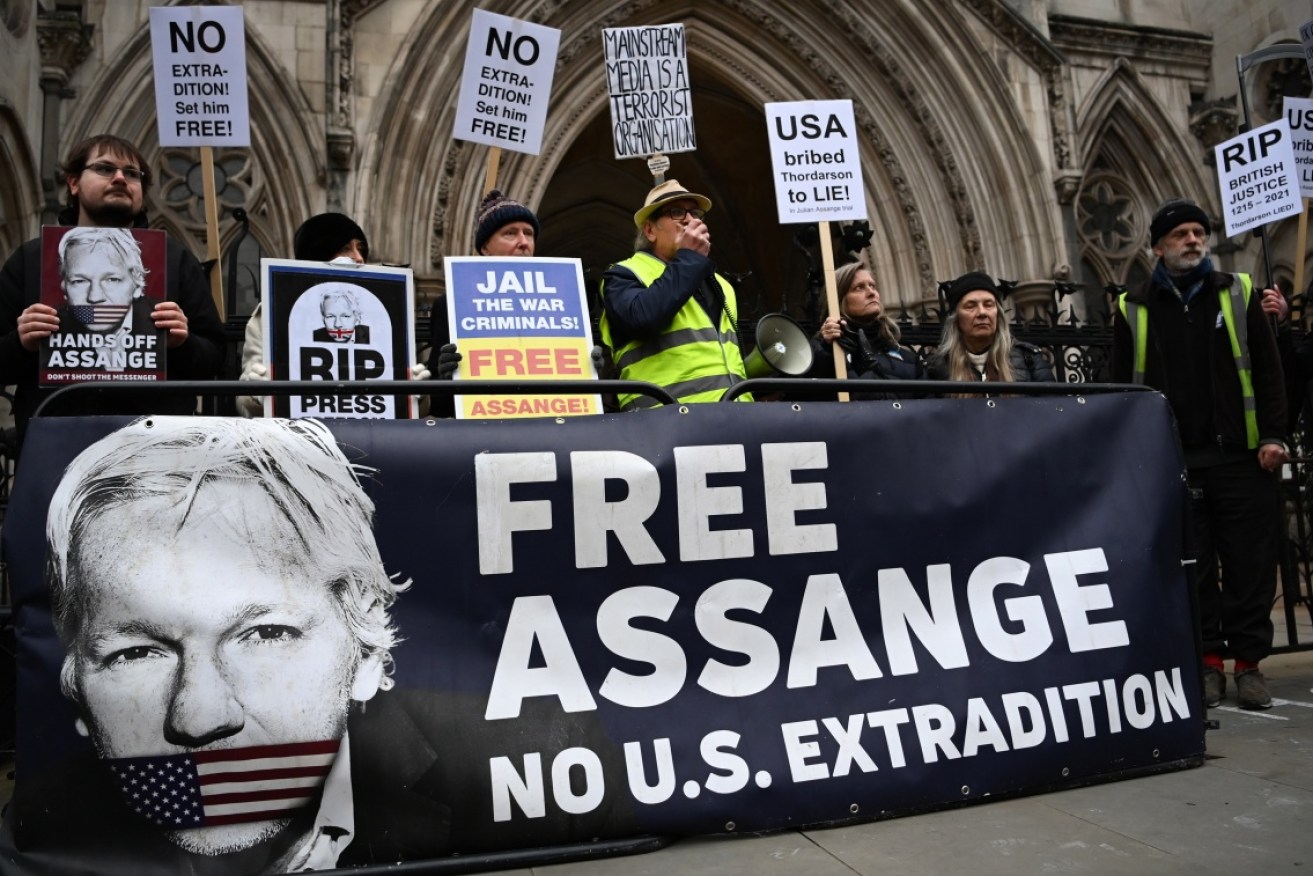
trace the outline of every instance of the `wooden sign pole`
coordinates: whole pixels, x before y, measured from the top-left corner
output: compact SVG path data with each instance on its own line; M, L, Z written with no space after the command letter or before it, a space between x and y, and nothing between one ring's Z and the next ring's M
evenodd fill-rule
M495 146L490 148L486 166L484 194L486 194L496 188L501 154L501 148Z
M826 291L827 314L838 317L839 311L832 242L829 222L824 220L818 224ZM844 379L848 376L843 349L837 341L832 346L836 378ZM843 391L838 393L838 399L843 402L849 401L849 392Z
M207 260L212 264L209 273L212 296L221 321L226 320L225 299L223 291L218 218L218 199L215 180L213 146L200 146L203 180L203 194L205 203L207 247Z
M1307 254L1307 242L1308 214L1310 207L1311 199L1305 198L1302 203L1303 208L1299 216L1297 227L1297 238L1294 262L1294 286L1292 292L1292 298L1305 293L1305 280L1304 271ZM1306 298L1303 301L1305 325L1313 307L1313 303Z

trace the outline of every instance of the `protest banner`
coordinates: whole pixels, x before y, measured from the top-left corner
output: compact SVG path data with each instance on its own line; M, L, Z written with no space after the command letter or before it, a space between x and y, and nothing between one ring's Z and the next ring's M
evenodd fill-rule
M289 260L261 259L265 352L270 379L341 381L404 380L415 357L413 273L407 268L368 266L338 266ZM415 418L418 404L413 396L400 405L393 395L364 393L352 396L270 396L265 399L266 416L365 418Z
M84 381L157 381L166 379L166 332L155 327L151 314L156 304L167 299L166 236L162 230L44 226L41 237L41 302L59 311L60 328L41 343L39 350L39 385L55 386Z
M1284 97L1284 116L1291 131L1292 147L1298 176L1300 193L1303 203L1298 223L1294 264L1294 289L1297 294L1304 289L1305 259L1302 254L1307 253L1307 236L1309 201L1313 196L1313 99Z
M250 140L243 9L239 6L162 6L150 8L150 29L160 146L250 146Z
M421 861L458 853L530 848L643 834L745 833L866 821L1202 764L1205 728L1184 545L1187 494L1169 405L1156 392L1066 397L698 405L580 418L437 424L333 420L329 442L361 469L371 523L335 527L344 502L300 499L322 476L296 467L323 449L280 455L277 467L258 462L294 421L205 418L40 418L33 421L3 535L12 584L18 656L18 777L8 819L18 851L0 848L10 873L179 874L277 872L263 863L325 817L353 817L353 829L316 868ZM118 782L120 725L131 725L140 762L248 751L253 739L285 755L276 728L302 742L304 723L285 721L334 662L329 651L310 664L302 650L324 640L332 607L362 574L403 587L378 609L395 629L388 685L352 683L352 708L313 752L316 781L348 751L351 778L333 804L231 840L230 857L208 856L210 826L184 831L134 814L131 789ZM140 525L142 505L116 491L72 490L106 466L70 463L113 442L175 449L129 455L136 489L168 488L189 496L187 521ZM124 504L90 507L87 528L117 526L113 550L66 553L74 497ZM209 672L211 649L191 650L192 636L220 627L228 673ZM82 598L58 585L69 570L71 588L133 588L136 601ZM1087 456L1136 461L1091 472L1070 462ZM980 467L980 436L988 436L990 466ZM220 609L239 594L245 613ZM852 463L896 456L897 466Z
M454 133L454 138L535 155L539 153L551 90L560 35L559 30L476 9L473 13L458 101Z
M1227 236L1232 237L1256 227L1266 225L1301 211L1297 170L1290 129L1285 119L1281 119L1239 135L1215 146L1215 157Z
M451 257L445 259L446 303L452 340L460 349L462 358L456 378L508 381L597 378L591 359L593 340L579 259ZM456 418L511 418L594 414L602 412L600 396L509 394L493 396L456 396Z
M617 159L697 150L695 133L685 31L682 24L661 25L603 29L602 38L611 116L614 152Z
M767 103L765 107L778 213L782 224L819 222L828 314L839 314L829 222L863 219L867 216L860 155L852 104L850 100ZM833 344L836 376L845 377L848 371L840 346ZM847 401L848 393L839 393L840 400Z
M1297 173L1298 184L1301 198L1313 198L1313 99L1305 98L1295 98L1286 96L1284 100L1284 116L1291 134L1291 148Z
M768 103L765 107L778 214L782 224L865 219L867 215L858 138L851 100Z

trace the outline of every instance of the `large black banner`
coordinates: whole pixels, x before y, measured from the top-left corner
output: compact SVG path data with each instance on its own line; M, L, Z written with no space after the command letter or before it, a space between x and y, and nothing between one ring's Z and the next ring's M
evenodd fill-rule
M20 870L78 861L99 872L267 872L415 859L649 833L746 832L870 819L1198 763L1205 748L1185 570L1182 468L1166 403L1154 393L1103 396L671 407L637 414L497 422L315 421L99 418L34 420L4 531L20 634L19 773L8 825ZM345 461L368 468L357 487Z

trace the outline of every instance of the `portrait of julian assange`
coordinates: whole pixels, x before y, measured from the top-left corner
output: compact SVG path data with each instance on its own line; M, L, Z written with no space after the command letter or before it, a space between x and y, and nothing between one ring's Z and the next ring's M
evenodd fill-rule
M353 725L369 703L391 689L391 650L399 640L389 612L406 583L385 570L371 527L375 508L354 468L323 424L315 420L155 418L144 418L95 442L71 461L53 495L47 520L47 573L55 630L66 649L59 683L76 710L76 731L89 739L92 750L38 803L28 798L19 819L36 816L81 849L188 873L271 873L338 867L361 837L356 813L369 805L352 773Z
M72 317L73 325L61 317L61 331L79 328L101 333L117 330L147 332L156 330L150 316L154 303L144 299L147 271L143 263L141 248L130 230L125 228L77 227L68 230L59 240L58 249L60 283L66 304L60 314Z

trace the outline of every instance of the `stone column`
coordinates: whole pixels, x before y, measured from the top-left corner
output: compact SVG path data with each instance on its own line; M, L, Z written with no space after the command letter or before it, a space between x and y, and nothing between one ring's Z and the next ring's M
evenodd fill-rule
M42 197L41 224L55 224L63 203L65 187L59 173L60 101L73 98L76 94L68 85L73 72L90 54L93 26L82 23L80 11L57 9L51 12L41 9L37 21L37 35L41 61L39 84L43 95L40 156Z

